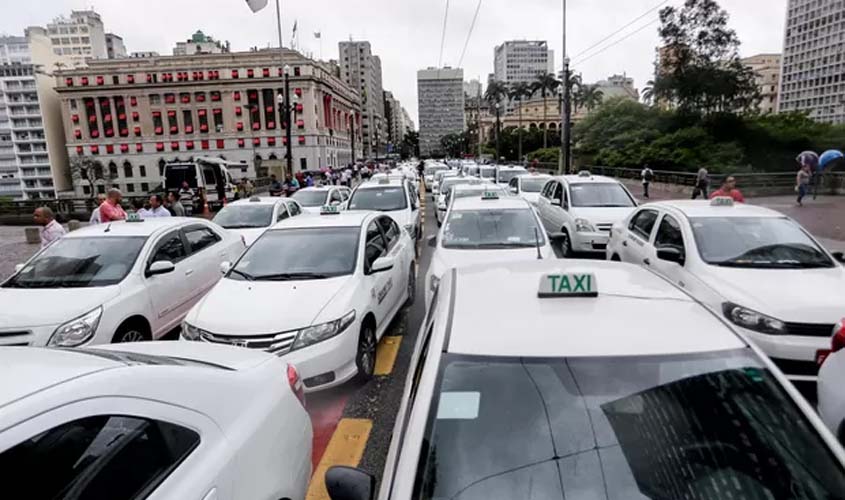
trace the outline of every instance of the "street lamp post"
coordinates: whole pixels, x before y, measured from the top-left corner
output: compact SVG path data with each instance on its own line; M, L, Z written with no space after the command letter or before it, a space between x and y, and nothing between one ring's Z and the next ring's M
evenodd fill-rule
M561 146L559 158L559 175L568 171L568 163L567 152L569 140L568 129L568 124L569 118L566 110L569 99L569 61L567 55L566 30L566 0L562 0L562 55L564 64L563 73L563 104L561 107Z
M292 106L292 101L290 93L289 80L290 67L286 64L283 69L284 75L284 94L278 96L279 108L280 115L285 125L286 149L286 162L287 174L293 175L292 146L292 131L291 133L292 123L291 116L293 111Z
M351 141L351 163L355 164L355 128L356 114L354 110L353 110L351 118L351 125L350 129Z
M497 164L501 158L500 149L500 140L501 126L500 122L501 102L497 102L495 106L496 114L496 158L495 160Z
M564 58L564 85L563 108L562 135L563 169L566 174L570 174L571 166L571 97L572 93L570 72L569 63L569 58Z

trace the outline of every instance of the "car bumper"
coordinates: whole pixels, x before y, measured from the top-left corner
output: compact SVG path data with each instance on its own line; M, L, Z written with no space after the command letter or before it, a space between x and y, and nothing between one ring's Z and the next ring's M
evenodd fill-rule
M576 252L606 252L609 239L609 234L604 232L577 232L572 235L571 241L572 250Z
M323 382L305 384L305 392L313 392L328 389L340 385L354 377L358 372L355 359L361 325L360 320L357 320L340 335L308 347L289 352L283 355L282 359L295 366L304 382L316 377L326 380Z
M785 336L769 335L734 326L750 340L754 342L781 370L791 381L816 382L818 373L818 366L816 362L817 352L830 349L830 337Z

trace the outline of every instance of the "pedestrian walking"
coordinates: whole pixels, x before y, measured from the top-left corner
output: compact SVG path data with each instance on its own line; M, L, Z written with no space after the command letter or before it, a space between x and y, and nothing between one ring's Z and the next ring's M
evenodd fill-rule
M41 244L41 249L45 248L66 234L64 227L56 221L52 209L46 206L36 208L33 214L33 219L36 224L40 226L39 233Z
M795 189L797 193L797 202L798 206L803 206L803 198L808 194L811 177L810 168L807 166L802 166L799 170L796 176L796 185Z
M168 193L168 200L173 216L180 217L186 216L186 210L184 206L180 201L176 193L172 191Z
M649 186L652 181L654 177L654 173L647 164L645 166L641 173L643 188L643 197L647 199L650 198L649 193Z
M99 214L101 223L106 223L126 219L126 213L120 204L122 200L122 195L121 191L115 188L113 188L108 190L105 201L99 206Z
M736 180L734 176L727 176L719 189L711 193L709 198L712 199L719 197L730 197L736 202L741 203L745 203L745 199L740 190L736 188Z
M270 196L275 197L282 195L283 187L281 182L277 179L276 175L272 174L271 177L271 181L269 189Z
M312 176L310 173L306 176L305 181L306 188L307 187L313 187L314 185L314 181Z
M186 211L186 216L193 216L195 194L194 190L190 188L190 187L187 181L184 181L179 192L179 200L184 207Z
M709 181L709 172L705 167L701 167L698 171L696 178L695 184L692 195L692 199L695 200L701 195L704 199L708 199Z

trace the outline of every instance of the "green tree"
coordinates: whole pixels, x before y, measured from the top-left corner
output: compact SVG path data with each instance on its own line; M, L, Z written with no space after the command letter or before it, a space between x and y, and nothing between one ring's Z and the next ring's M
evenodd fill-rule
M549 95L556 95L557 91L561 84L561 82L555 78L553 74L549 73L540 73L532 84L532 89L534 93L539 92L543 99L543 117L544 129L543 139L544 137L543 146L546 149L548 142L547 99Z
M400 146L400 154L403 160L412 157L420 158L419 145L419 135L417 131L411 131L406 132Z
M72 156L69 162L71 177L75 183L82 182L87 183L90 189L89 197L94 198L97 193L96 187L97 183L103 184L105 186L110 186L115 177L110 169L104 167L102 163L89 156Z
M603 99L603 92L599 89L598 85L593 84L591 85L580 85L578 97L579 99L579 106L585 108L590 112L594 110L599 105L600 105Z
M648 80L646 85L643 89L642 96L642 101L647 105L652 105L654 101L654 80Z
M525 82L518 82L511 85L509 89L508 96L512 101L516 101L518 112L518 161L522 161L522 103L526 98L530 98L533 93L531 86Z

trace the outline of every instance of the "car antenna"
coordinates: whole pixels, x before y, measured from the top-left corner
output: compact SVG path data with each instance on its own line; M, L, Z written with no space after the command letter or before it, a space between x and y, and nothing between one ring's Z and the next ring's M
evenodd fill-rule
M542 260L541 246L540 243L538 230L535 226L534 231L535 241L537 252L537 258L538 260Z
M111 225L111 221L104 230L104 233L106 233L110 232ZM535 231L536 233L536 229L535 227Z

